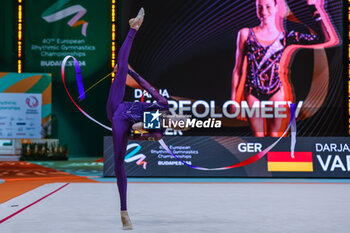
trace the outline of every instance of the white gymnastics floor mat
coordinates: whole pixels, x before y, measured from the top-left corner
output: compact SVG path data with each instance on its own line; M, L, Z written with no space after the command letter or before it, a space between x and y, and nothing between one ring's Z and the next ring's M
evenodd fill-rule
M272 233L350 233L350 227L350 184L297 184L279 183L275 184L255 183L130 183L128 187L128 210L135 229L131 232L154 233L166 233L170 232L179 233L207 232ZM0 221L5 219L0 225L0 233L16 233L20 232L31 233L43 232L58 233L85 233L94 232L109 233L122 232L119 211L119 202L116 185L112 183L56 183L44 185L4 203L0 205Z

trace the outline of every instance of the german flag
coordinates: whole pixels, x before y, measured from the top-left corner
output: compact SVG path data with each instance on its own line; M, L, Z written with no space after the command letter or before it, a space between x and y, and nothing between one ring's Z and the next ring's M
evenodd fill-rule
M312 152L294 152L294 158L291 157L291 152L268 152L267 156L268 164L268 171L271 172L313 172L313 165Z

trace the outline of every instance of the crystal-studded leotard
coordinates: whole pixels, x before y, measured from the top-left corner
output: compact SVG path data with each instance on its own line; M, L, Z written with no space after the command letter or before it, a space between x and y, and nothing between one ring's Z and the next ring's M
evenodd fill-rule
M245 85L245 90L260 100L268 100L278 91L279 91L282 85L279 75L281 57L286 47L292 44L313 44L322 42L321 38L318 35L306 34L293 31L289 32L286 37L282 31L276 40L269 46L264 46L259 43L252 28L250 28L245 48L248 63L247 68L247 75Z

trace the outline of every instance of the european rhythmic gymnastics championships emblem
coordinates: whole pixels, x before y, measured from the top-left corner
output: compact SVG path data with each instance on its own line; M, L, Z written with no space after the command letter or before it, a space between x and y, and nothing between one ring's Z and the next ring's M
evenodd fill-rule
M72 27L76 27L82 25L82 33L85 37L88 24L89 23L84 20L80 20L80 19L87 11L85 8L80 5L71 5L64 9L64 6L70 2L70 0L58 0L58 1L45 10L42 15L42 18L49 23L52 23L60 20L64 18L73 15L75 16L69 20L68 25Z
M143 115L143 129L161 129L161 120L160 118L161 114L158 109L156 112L144 112Z

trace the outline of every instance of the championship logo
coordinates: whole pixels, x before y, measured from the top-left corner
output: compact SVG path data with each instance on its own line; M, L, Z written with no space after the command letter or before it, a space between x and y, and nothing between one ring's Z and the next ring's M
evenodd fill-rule
M147 156L141 153L138 154L138 152L141 150L142 146L136 143L132 143L128 145L126 151L128 151L133 148L135 149L131 151L125 156L124 162L129 163L136 161L136 164L139 166L141 166L141 164L146 171L147 162L143 160L145 160Z
M61 9L71 0L58 0L58 1L45 10L42 15L42 18L49 23L55 22L60 20L71 15L76 15L68 21L68 25L72 27L76 27L82 25L82 33L85 37L86 36L86 32L88 24L89 23L83 20L79 20L87 11L85 8L80 5L74 5L69 7L65 9Z

